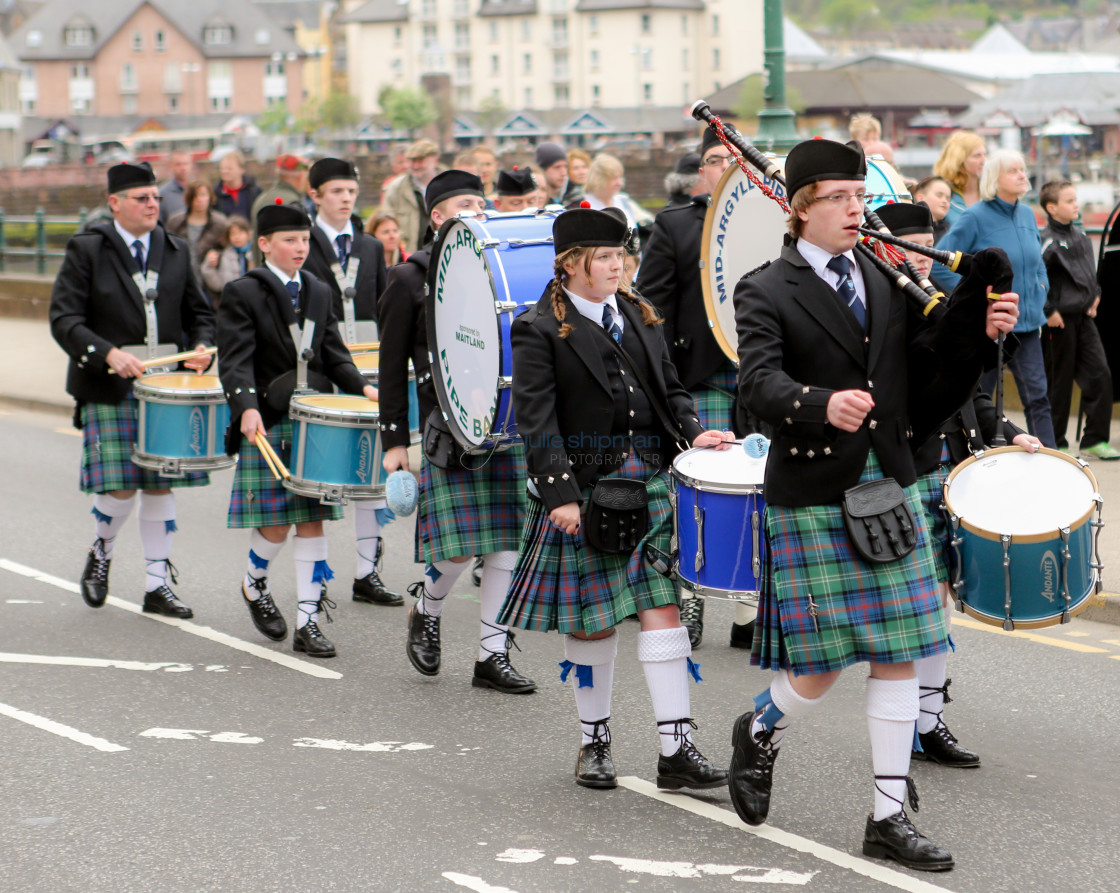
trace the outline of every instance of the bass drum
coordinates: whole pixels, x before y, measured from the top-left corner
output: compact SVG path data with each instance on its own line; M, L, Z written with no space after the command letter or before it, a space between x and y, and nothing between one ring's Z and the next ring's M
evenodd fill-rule
M738 363L737 338L733 300L736 285L742 276L778 256L787 227L787 214L776 201L766 196L734 163L728 167L712 194L703 229L701 248L701 280L707 316L715 338L721 349L733 363ZM912 201L902 178L891 164L879 158L869 158L865 187L868 195L868 207L874 209L888 203ZM785 187L755 172L759 179L777 195L786 198ZM784 164L784 156L775 158L780 166Z

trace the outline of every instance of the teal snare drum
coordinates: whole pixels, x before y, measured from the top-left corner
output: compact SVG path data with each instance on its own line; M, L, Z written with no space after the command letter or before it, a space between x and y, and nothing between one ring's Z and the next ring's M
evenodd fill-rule
M169 478L182 477L189 472L208 472L232 466L237 457L225 455L225 436L230 420L230 413L218 376L189 373L158 373L144 376L134 382L133 393L138 401L137 442L130 457L135 464Z
M382 466L382 450L378 427L379 417L378 404L361 396L337 394L293 395L289 410L293 428L290 463L291 478L284 481L284 486L297 494L318 499L322 504L341 505L352 499L384 498L386 475Z

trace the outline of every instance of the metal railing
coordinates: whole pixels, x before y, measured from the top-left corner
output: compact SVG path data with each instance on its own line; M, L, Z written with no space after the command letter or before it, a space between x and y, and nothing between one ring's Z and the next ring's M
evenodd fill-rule
M74 227L64 235L66 239L82 229L86 223L88 212L86 208L80 209L78 217L48 217L43 208L37 208L33 216L7 216L0 207L0 273L7 271L9 259L18 258L34 258L36 274L46 275L48 259L61 259L65 254L64 249L53 249L48 247L48 225L64 225ZM34 247L9 247L8 242L10 235L10 227L24 227L33 225Z

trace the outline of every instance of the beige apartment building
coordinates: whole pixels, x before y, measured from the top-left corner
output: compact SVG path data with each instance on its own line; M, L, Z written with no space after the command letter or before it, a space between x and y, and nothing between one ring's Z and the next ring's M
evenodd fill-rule
M450 76L455 108L475 111L486 97L494 96L508 109L687 107L696 99L763 68L762 0L346 0L341 21L346 29L350 89L365 114L377 113L377 95L385 85L415 86L425 74L442 73Z

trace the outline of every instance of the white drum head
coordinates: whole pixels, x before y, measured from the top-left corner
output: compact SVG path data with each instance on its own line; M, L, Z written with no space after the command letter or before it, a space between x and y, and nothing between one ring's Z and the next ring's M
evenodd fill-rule
M707 448L693 448L679 455L673 462L673 475L685 483L703 491L734 492L756 491L761 489L764 481L766 462L766 457L756 459L747 455L740 444L732 443L726 451Z
M1016 536L1055 535L1060 528L1075 527L1093 509L1096 484L1090 473L1068 457L1050 450L1032 454L1016 447L988 451L982 457L966 460L951 474L946 487L946 504L950 513L959 517L970 527L995 534Z

